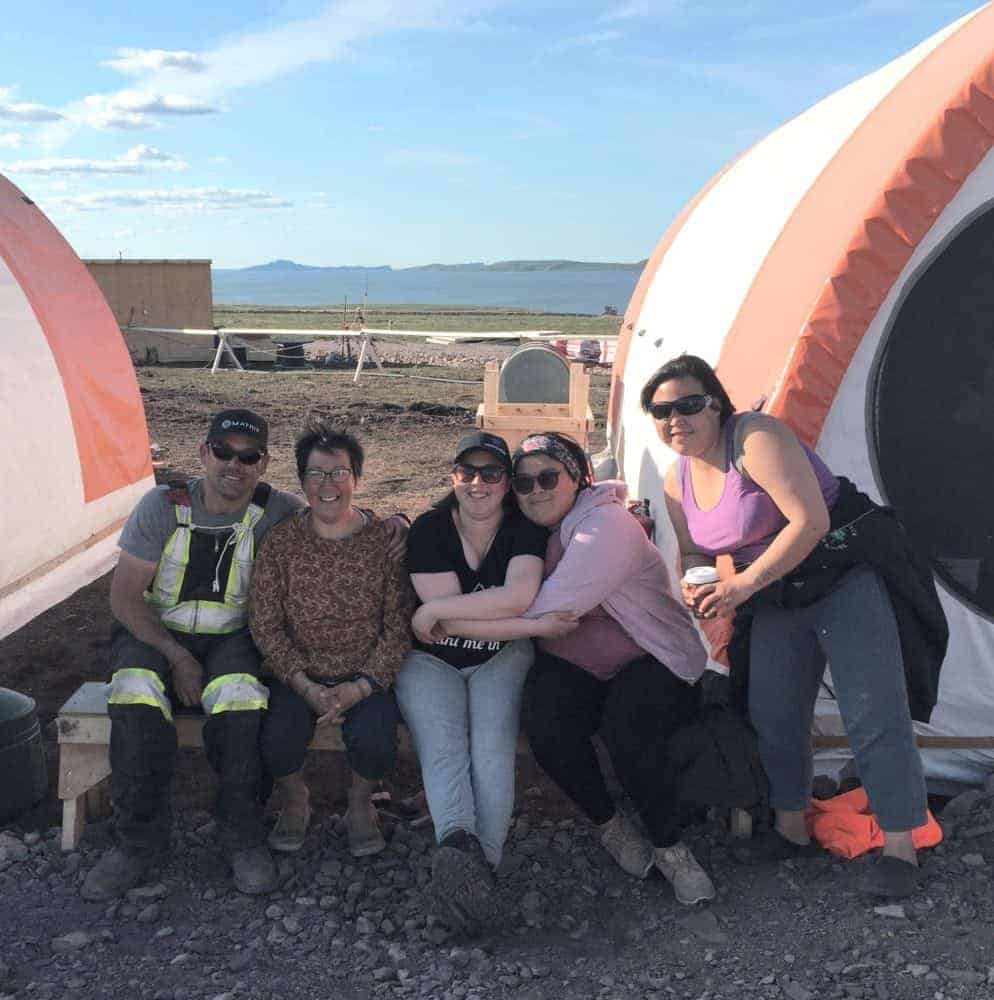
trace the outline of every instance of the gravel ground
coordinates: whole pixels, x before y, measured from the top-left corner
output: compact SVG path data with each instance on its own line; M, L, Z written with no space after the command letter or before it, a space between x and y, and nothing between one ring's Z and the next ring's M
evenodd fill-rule
M526 788L499 876L502 915L495 929L473 942L453 938L426 913L423 888L428 881L432 842L429 831L396 824L384 854L357 862L347 854L343 822L337 814L320 816L302 853L281 860L281 888L267 897L245 897L232 890L212 841L213 825L206 811L188 810L178 816L172 859L145 885L114 905L84 903L78 885L109 840L105 824L91 826L78 853L60 854L57 828L42 834L9 830L0 836L0 996L22 998L148 998L152 1000L395 996L469 1000L500 997L723 1000L784 997L791 1000L994 997L994 919L989 860L994 857L994 795L974 790L952 800L942 815L947 841L925 855L921 892L899 905L875 906L856 895L853 886L863 864L826 857L755 868L740 868L728 858L723 827L713 821L693 828L691 844L714 875L719 894L713 905L690 909L680 906L659 875L638 883L613 866L588 824L573 818L542 819L541 788Z

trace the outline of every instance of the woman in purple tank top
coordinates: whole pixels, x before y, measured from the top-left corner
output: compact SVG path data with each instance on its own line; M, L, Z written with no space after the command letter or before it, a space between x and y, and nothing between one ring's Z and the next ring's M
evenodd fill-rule
M861 563L845 573L837 584L805 607L789 609L751 601L749 716L756 729L776 815L775 827L741 853L740 861L778 860L814 853L805 820L812 779L810 734L816 696L829 659L840 709L864 786L886 837L883 851L861 886L873 896L908 896L916 884L917 862L911 831L925 822L925 786L908 707L900 642L892 608L882 581L873 568ZM717 555L731 555L737 572L713 585L683 586L684 601L700 619L730 616L750 598L795 569L830 529L829 511L838 497L838 482L822 461L780 420L761 413L737 414L715 371L702 359L682 354L659 369L642 390L642 408L653 417L660 440L679 455L664 479L667 505L680 548L681 571L714 563Z

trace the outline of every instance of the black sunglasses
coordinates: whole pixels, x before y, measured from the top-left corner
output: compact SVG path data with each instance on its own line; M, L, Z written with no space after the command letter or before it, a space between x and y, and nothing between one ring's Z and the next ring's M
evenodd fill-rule
M208 446L216 459L222 462L227 462L236 457L240 464L249 466L258 464L266 453L257 449L249 449L238 451L222 443L208 441Z
M542 490L549 491L555 489L558 484L561 474L560 470L546 469L534 476L527 474L515 474L512 480L512 487L515 493L522 495L530 494L537 483Z
M698 414L713 403L713 397L705 394L691 394L670 402L652 402L648 408L651 415L655 420L668 420L674 411L680 415L687 416Z
M457 481L464 484L472 483L478 475L484 484L495 484L501 481L506 471L502 465L492 464L478 466L467 463L456 463L453 468L453 474Z

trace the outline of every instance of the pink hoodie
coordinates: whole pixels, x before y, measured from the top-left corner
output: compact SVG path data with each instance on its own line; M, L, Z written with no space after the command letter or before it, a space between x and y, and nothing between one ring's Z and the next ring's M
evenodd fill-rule
M660 553L625 506L627 486L621 481L605 481L580 491L575 504L558 529L564 553L553 573L545 580L535 600L524 616L530 618L554 611L573 611L581 615L600 605L641 648L665 665L677 676L692 684L705 670L707 654L687 610L671 596L667 569Z

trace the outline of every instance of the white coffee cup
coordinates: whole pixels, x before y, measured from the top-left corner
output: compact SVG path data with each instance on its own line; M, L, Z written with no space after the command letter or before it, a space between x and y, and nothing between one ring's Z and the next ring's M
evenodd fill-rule
M710 566L699 566L688 569L683 577L683 582L690 586L699 586L707 584L711 584L719 582L720 577L716 569Z

